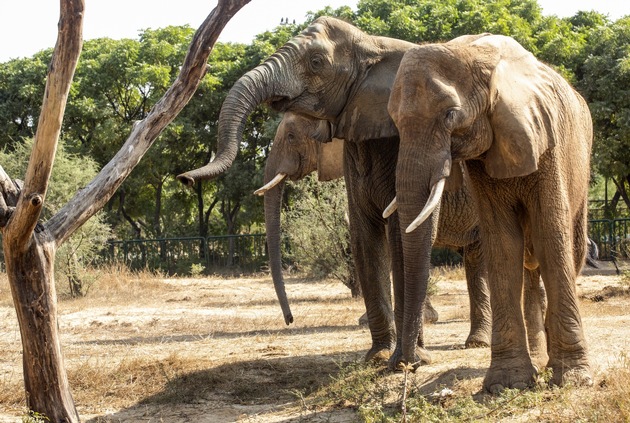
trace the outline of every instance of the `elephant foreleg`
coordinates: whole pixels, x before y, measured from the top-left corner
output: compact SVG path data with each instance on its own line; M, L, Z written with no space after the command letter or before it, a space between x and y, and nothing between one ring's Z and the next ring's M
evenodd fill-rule
M516 214L510 209L501 210L491 205L482 209L488 213L482 216L482 228L484 252L487 258L488 272L488 280L491 296L492 320L491 363L484 380L484 387L492 393L500 392L505 388L523 389L533 384L536 372L529 355L524 317L521 306L523 287L523 266L524 238Z
M548 309L546 314L545 325L548 332L549 356L548 366L553 370L552 383L561 385L569 381L576 384L588 385L592 383L587 355L586 341L584 336L575 285L577 270L584 262L586 223L585 218L574 225L558 225L559 216L565 215L565 219L569 220L562 210L558 210L556 216L538 220L541 223L533 237L534 247L539 261L542 278L544 282L548 301ZM572 234L557 227L572 228L577 233ZM556 221L555 227L547 223L552 220ZM574 242L579 243L575 249L571 247Z
M372 346L365 356L366 361L373 360L387 360L394 346L395 338L395 332L392 305L390 277L389 273L390 267L388 249L386 244L385 227L382 222L371 222L350 207L350 222L352 251L357 275L361 287L366 308L367 320L372 340Z

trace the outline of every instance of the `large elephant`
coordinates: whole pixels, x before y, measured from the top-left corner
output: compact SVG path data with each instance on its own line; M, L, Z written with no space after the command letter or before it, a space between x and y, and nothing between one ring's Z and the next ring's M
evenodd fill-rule
M402 324L403 266L401 237L397 212L385 219L381 213L393 199L395 192L395 174L399 143L398 132L386 109L393 81L404 53L416 44L394 39L368 35L348 23L329 17L320 17L300 34L288 42L263 63L241 77L234 85L223 104L219 120L218 152L213 161L203 167L178 176L183 183L192 184L198 179L210 179L226 170L235 158L248 116L259 104L266 102L279 111L291 111L330 122L332 137L344 139L344 174L348 195L351 247L364 298L372 340L366 359L388 357L396 341L396 327ZM444 234L452 245L473 245L472 237L478 237L474 223L468 230ZM478 281L472 284L481 305L488 303L485 280L476 274ZM487 327L476 328L471 340L472 344L487 342ZM396 307L392 319L390 268L392 272ZM470 253L469 260L480 260L482 255ZM417 340L421 347L423 342L420 336ZM430 255L430 248L422 254Z
M440 213L439 202L444 181L458 162L464 162L471 181L479 212L484 254L487 261L492 313L491 363L484 380L484 387L493 393L507 387L522 388L534 382L536 367L529 350L521 299L523 288L523 266L540 271L547 295L546 329L548 337L548 366L553 372L552 383L561 384L567 381L589 384L591 379L575 284L576 278L584 262L587 242L586 227L590 153L592 140L592 122L586 103L563 78L509 37L485 34L459 37L447 43L418 46L407 52L400 66L392 91L388 109L400 132L400 148L396 178L396 191L403 241L406 286L402 360L412 361L417 332L417 301L423 294L422 282L428 272L429 260L406 260L428 250L434 238Z

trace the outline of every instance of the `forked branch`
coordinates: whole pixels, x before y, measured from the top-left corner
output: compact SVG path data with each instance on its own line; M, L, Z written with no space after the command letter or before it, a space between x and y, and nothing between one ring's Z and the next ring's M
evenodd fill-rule
M191 98L205 74L209 55L219 35L227 23L249 0L219 0L217 6L211 12L195 34L179 75L171 87L152 109L146 118L135 125L126 141L120 150L92 181L72 199L55 215L45 225L52 236L57 246L61 245L70 235L105 205L140 160L162 131L178 114Z
M47 189L69 91L82 46L82 31L84 4L83 0L62 1L59 26L59 34L52 58L36 133L33 148L26 173L24 189L18 199L10 224L6 227L4 235L13 251L23 251L27 246L40 215Z

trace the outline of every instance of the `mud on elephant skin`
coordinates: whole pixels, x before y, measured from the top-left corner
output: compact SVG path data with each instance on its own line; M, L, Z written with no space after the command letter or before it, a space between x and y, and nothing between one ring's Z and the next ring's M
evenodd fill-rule
M539 269L547 295L546 329L548 337L548 366L553 372L552 383L592 383L584 334L575 289L575 281L584 261L587 242L586 227L590 153L592 140L592 122L586 103L563 78L509 37L485 34L460 37L447 43L418 46L408 51L399 69L389 103L389 110L400 132L401 144L396 177L396 192L403 237L404 257L415 257L418 248L428 248L440 209L430 212L439 202L443 181L457 162L464 162L470 178L479 212L484 254L487 261L493 321L491 362L483 386L492 393L507 387L521 388L534 383L536 368L530 353L521 303L525 249L530 255L528 267ZM412 294L405 297L405 309L409 314L403 328L403 360L412 360L416 329ZM405 284L420 284L408 275L419 275L418 267L427 267L428 263L405 260Z
M367 359L389 356L395 344L401 344L397 335L402 333L404 284L402 246L397 213L384 220L382 212L395 196L395 173L399 143L398 132L387 111L387 103L396 72L404 53L416 44L390 38L368 35L352 25L334 18L320 17L300 34L287 42L263 63L245 74L234 84L223 104L219 119L217 156L205 166L178 176L179 180L189 185L200 179L210 179L223 172L231 165L237 153L247 118L260 103L267 103L277 111L290 111L329 122L333 137L344 139L344 175L348 196L352 255L365 302L372 342ZM414 299L419 308L426 298L428 275L424 283L424 295ZM395 314L392 310L390 268L394 287ZM420 332L416 341L422 348L423 338ZM485 279L472 284L478 286L485 284ZM418 254L430 255L430 249ZM478 300L482 305L488 298Z

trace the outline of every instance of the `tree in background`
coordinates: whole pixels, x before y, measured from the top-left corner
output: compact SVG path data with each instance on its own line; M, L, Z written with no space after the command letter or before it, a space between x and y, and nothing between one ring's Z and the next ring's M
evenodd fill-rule
M74 233L57 251L55 263L56 277L57 281L61 280L60 276L64 276L68 283L68 291L71 296L84 296L89 288L84 271L87 265L93 265L106 245L107 240L111 237L111 230L105 221L105 216L103 212L98 212ZM61 209L72 197L75 193L87 185L97 174L98 166L92 159L68 153L63 141L60 141L56 154L55 163L50 179L50 185L42 215L42 219L48 219ZM7 148L0 152L0 162L7 173L14 175L25 175L30 155L33 148L33 140L28 138L14 145L12 151Z
M219 43L208 58L211 71L205 75L192 99L176 119L160 136L146 158L123 184L106 207L108 224L112 225L116 239L219 235L258 231L262 220L261 204L251 198L250 187L261 178L263 165L273 136L268 124L279 116L263 106L250 116L234 169L216 180L197 184L193 191L183 189L174 179L174 175L207 163L216 149L217 121L222 102L235 80L261 62L318 16L331 15L350 21L367 32L419 42L444 41L463 34L487 31L513 36L541 59L551 64L589 98L594 88L591 82L581 82L587 73L585 64L595 49L601 51L611 38L599 36L612 24L602 14L581 11L571 18L544 16L536 0L448 0L441 2L425 0L360 0L355 11L346 6L335 9L329 7L310 13L302 23L280 25L257 36L251 44ZM193 32L189 26L142 30L137 40L114 40L103 38L86 42L72 88L62 132L68 151L92 158L102 167L125 140L133 123L143 118L174 79ZM30 57L0 64L0 146L11 148L24 137L33 137L36 128L45 74L52 51L48 50ZM596 144L596 170L618 168L624 144L610 141ZM617 119L615 126L622 122L617 115L602 116L601 126ZM614 181L623 186L624 179L620 173ZM602 72L616 69L612 66L602 66ZM596 130L601 123L598 117L595 121ZM613 198L621 200L622 190ZM618 154L612 151L619 144Z
M609 25L599 27L591 37L587 57L581 69L583 78L577 84L589 103L594 123L595 132L593 162L596 171L613 182L617 189L613 203L614 206L620 197L630 209L630 42L630 17L625 17ZM616 216L614 210L609 210L608 216Z
M299 266L299 268L318 278L331 277L340 281L350 289L353 297L361 295L360 287L355 275L354 268L350 252L349 231L347 220L347 196L343 179L322 183L317 181L316 176L310 175L293 185L293 200L287 209L282 215L282 225L288 237L290 248L284 251L283 256L288 258Z

